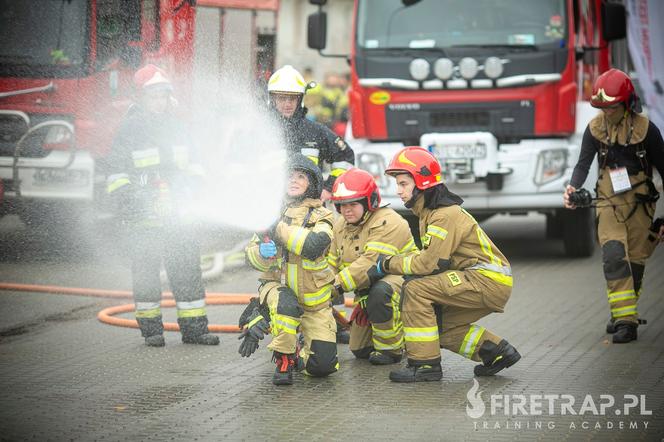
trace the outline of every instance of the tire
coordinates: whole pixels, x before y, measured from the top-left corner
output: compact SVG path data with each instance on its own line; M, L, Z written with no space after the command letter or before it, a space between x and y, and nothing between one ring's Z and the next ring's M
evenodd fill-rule
M574 210L562 210L560 214L562 219L562 237L564 245L565 254L570 257L590 257L594 252L596 244L596 231L595 210L592 208L579 208Z
M563 212L567 209L559 209L552 213L546 213L546 239L563 239L563 220L564 214Z

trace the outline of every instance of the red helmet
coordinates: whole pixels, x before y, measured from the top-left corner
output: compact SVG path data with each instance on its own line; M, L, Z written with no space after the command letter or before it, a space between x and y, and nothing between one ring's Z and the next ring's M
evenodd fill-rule
M369 172L358 168L351 168L336 179L333 187L331 199L335 205L338 211L341 204L366 200L368 211L374 211L379 208L381 199L379 191L374 178Z
M634 110L638 112L638 97L635 92L635 89L631 80L627 74L617 69L610 69L599 76L594 84L591 99L591 106L598 108L605 108L614 106L623 102L627 110Z
M385 172L388 175L397 175L403 173L408 173L414 178L415 184L418 189L423 190L442 184L442 176L440 164L432 154L422 147L416 146L406 147L395 154Z
M172 91L173 87L164 70L152 64L148 64L134 73L134 84L137 90L145 91L146 90L167 90Z

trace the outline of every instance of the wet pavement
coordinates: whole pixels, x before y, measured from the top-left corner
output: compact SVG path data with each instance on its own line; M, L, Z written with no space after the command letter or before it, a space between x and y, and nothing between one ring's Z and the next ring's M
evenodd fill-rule
M608 312L599 251L589 259L565 259L560 242L544 239L543 217L514 218L496 217L483 225L511 262L515 278L514 292L504 314L494 314L479 322L515 344L523 357L520 363L492 378L479 378L479 396L476 391L471 362L449 352L443 352L443 382L404 385L391 383L387 376L392 367L375 367L354 358L345 345L339 345L340 372L322 380L296 374L293 387L276 387L270 382L274 368L264 344L249 360L238 356L236 334L222 334L220 347L181 345L178 333L166 333L166 348L146 348L137 330L104 325L95 318L98 310L131 301L16 291L0 291L0 440L17 440L451 440L664 440L664 319L664 246L660 246L648 264L639 311L650 323L639 328L639 340L627 345L613 345L604 330ZM130 288L129 269L120 240L93 235L84 247L32 237L5 219L0 224L0 281L125 290ZM208 283L208 291L251 294L256 288L256 272L241 268ZM236 324L242 306L208 306L211 323ZM165 320L175 321L174 309L165 310Z

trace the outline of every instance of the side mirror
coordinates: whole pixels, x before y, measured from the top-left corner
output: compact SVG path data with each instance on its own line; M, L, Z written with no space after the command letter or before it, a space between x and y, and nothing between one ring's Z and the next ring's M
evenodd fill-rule
M625 6L621 4L602 2L601 8L602 24L602 33L605 41L612 41L625 38L627 33L626 24L626 15Z
M308 15L307 36L308 47L312 49L323 50L326 46L327 13L321 11Z

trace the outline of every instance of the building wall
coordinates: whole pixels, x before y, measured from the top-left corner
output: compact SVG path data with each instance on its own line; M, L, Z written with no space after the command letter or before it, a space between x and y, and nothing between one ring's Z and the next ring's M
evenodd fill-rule
M302 72L307 67L312 68L315 80L322 81L326 72L335 72L344 73L349 71L349 66L344 59L322 57L317 51L307 48L307 18L309 14L317 10L317 6L309 4L308 0L280 0L278 20L276 51L276 68L289 63ZM350 54L351 43L352 17L354 0L330 0L324 8L328 15L327 46L325 52L336 54Z

